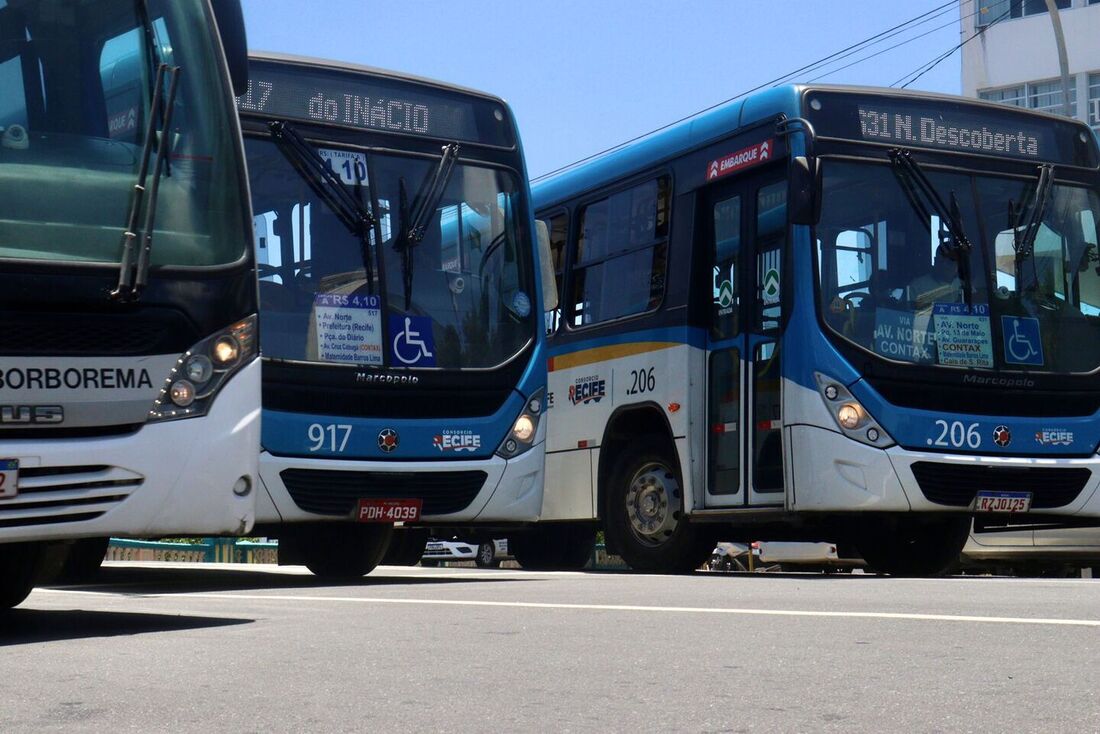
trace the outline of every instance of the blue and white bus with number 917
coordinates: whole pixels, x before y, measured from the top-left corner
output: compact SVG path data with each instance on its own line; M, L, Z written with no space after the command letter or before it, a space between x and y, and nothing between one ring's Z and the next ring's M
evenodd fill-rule
M281 563L303 563L320 575L359 576L372 570L388 549L391 562L416 562L428 540L424 525L526 523L537 519L542 503L545 384L542 284L524 160L512 113L501 100L481 93L365 67L274 55L252 55L248 93L238 99L250 172L259 273L261 342L264 365L261 476L264 488L256 509L259 531L279 538Z
M550 326L547 474L543 520L547 540L602 525L609 545L637 569L671 572L693 569L704 561L715 540L798 539L838 541L854 547L880 573L936 573L958 557L972 519L983 528L1096 523L1100 510L1100 261L1100 155L1090 129L1076 121L952 97L867 89L787 86L732 102L534 185L537 216L549 229L562 303Z

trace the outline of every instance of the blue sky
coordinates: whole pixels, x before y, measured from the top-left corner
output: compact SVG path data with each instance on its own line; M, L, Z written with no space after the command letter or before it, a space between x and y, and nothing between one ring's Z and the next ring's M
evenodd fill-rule
M624 0L407 0L399 3L356 0L243 0L251 48L331 58L408 72L473 87L502 96L512 105L520 125L531 175L538 175L681 117L798 68L942 5L944 0ZM825 77L822 81L888 86L960 42L957 4L911 31L836 63L842 66L921 34L925 36ZM912 87L956 94L961 87L958 51ZM797 78L811 81L817 74Z

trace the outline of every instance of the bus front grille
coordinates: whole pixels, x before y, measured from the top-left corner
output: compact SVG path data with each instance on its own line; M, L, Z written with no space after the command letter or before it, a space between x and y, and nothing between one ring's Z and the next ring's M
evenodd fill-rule
M123 501L144 482L142 475L121 468L103 465L80 466L32 467L19 468L18 495L8 499L0 499L0 528L80 522L97 518Z
M911 469L924 496L932 503L956 507L970 507L978 491L1031 491L1033 509L1045 509L1065 506L1074 501L1089 481L1091 474L1088 468L1023 467L1011 467L980 465L963 465L923 461L912 464Z
M458 512L467 508L484 486L487 475L485 471L399 472L315 470L310 469L284 469L280 475L292 499L304 511L323 515L346 516L352 513L359 499L423 499L422 513L426 515L448 514Z

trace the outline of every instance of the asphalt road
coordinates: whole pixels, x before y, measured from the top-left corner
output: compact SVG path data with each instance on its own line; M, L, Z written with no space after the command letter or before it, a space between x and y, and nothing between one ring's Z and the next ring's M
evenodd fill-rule
M300 568L109 564L95 586L37 589L21 607L0 619L0 732L540 731L1100 731L1100 581L973 578L910 580L854 576L711 574L665 577L612 573L558 574L462 569L379 568L361 584L322 584Z

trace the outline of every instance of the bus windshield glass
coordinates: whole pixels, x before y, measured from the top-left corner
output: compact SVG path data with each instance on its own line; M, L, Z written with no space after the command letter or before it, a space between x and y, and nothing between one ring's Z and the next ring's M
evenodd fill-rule
M822 216L815 233L820 305L824 323L833 334L892 362L978 370L1089 373L1100 367L1100 262L1097 251L1100 198L1091 189L1055 183L1043 192L1039 178L997 177L921 168L921 172L944 205L934 206L913 192L912 180L900 166L828 160L824 162Z
M373 220L369 228L355 227L312 178L270 139L247 138L245 143L251 176L260 282L262 350L266 358L375 366L452 369L497 367L521 351L535 336L536 312L529 238L523 225L522 186L511 172L465 162L455 164L432 197L429 184L440 167L440 159L320 147L314 149ZM418 220L424 224L414 237L409 231L418 205L428 207Z
M194 0L23 0L0 4L0 184L6 193L0 203L0 259L118 264L122 253L121 244L151 116L157 131L166 111L151 107L157 68L161 63L181 68L156 212L156 244L151 253L152 266L215 266L236 262L247 254L240 243L245 224L245 189L230 97L222 76L223 64L205 2Z

